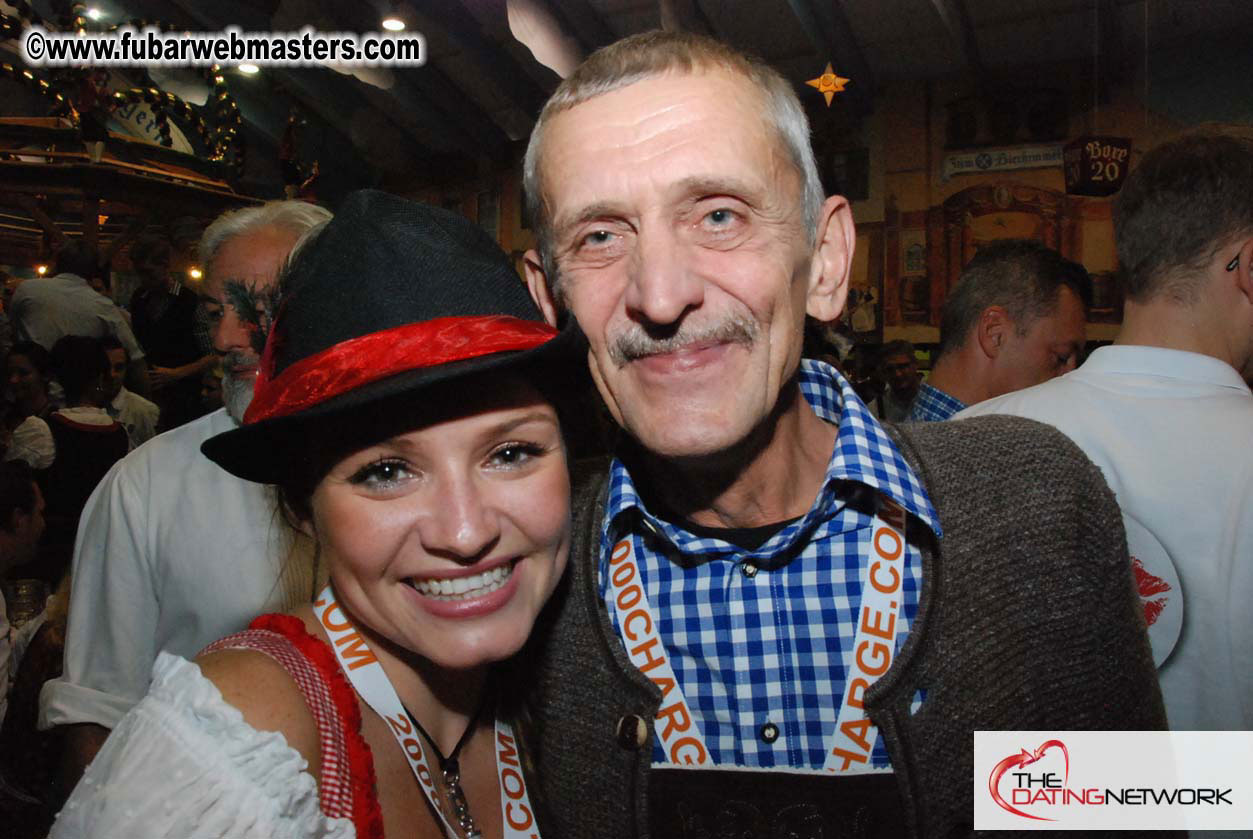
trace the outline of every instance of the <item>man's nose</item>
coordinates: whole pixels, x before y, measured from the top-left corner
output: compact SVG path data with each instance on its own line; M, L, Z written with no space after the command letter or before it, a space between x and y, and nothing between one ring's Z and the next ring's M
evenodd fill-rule
M223 308L220 318L213 324L211 331L211 338L214 347L220 354L242 349L254 350L252 336L258 328L256 324L249 323L240 318L232 307L228 306Z
M678 322L689 309L698 308L703 301L704 283L688 266L682 244L671 235L656 233L652 235L642 235L631 257L628 268L630 276L625 298L627 313L636 319L649 323L666 325Z

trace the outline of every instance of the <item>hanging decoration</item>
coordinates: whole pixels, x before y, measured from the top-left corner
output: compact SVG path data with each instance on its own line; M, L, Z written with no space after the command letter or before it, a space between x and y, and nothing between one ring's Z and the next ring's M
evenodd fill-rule
M806 84L815 88L824 95L828 108L831 103L835 93L842 92L851 80L840 76L834 72L832 65L829 61L823 74L814 79L808 80Z
M1098 135L1085 135L1077 138L1064 147L1064 173L1067 194L1097 197L1113 195L1119 190L1127 174L1130 161L1132 142L1130 138Z
M1101 94L1100 73L1102 65L1100 52L1101 38L1100 3L1094 5L1093 42L1093 102L1090 133L1078 137L1066 145L1064 151L1064 175L1067 194L1097 197L1111 196L1121 188L1130 164L1132 142L1130 138L1102 135L1099 125ZM1147 99L1144 105L1147 114Z
M299 135L307 123L293 106L289 116L279 146L279 161L284 183L284 194L287 199L315 200L314 185L320 174L319 162L315 160L311 167L306 168L302 163L299 151Z
M242 175L245 161L245 149L241 130L242 118L220 66L214 64L206 73L212 88L210 99L203 109L197 109L175 95L154 86L108 91L109 74L97 68L56 69L39 78L31 70L0 61L0 77L11 79L34 90L51 101L53 115L67 118L80 133L94 161L98 161L102 147L108 135L104 126L112 112L120 106L142 102L151 109L161 145L173 146L169 121L172 116L199 134L209 160L229 166L237 177ZM26 26L35 25L50 29L48 22L38 14L26 0L5 0L17 16L0 13L0 39L17 39ZM91 23L85 14L86 5L76 0L58 20L59 29L85 32ZM114 31L125 25L140 29L153 26L168 31L172 26L139 18L110 25L105 31ZM205 114L214 126L210 131Z

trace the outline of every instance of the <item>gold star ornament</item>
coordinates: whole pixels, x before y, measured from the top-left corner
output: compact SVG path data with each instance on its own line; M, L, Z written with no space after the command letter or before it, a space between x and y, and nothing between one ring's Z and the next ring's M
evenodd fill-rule
M832 65L829 61L824 73L817 78L809 80L805 83L815 88L825 97L828 108L835 93L843 91L850 79L841 77L834 72Z

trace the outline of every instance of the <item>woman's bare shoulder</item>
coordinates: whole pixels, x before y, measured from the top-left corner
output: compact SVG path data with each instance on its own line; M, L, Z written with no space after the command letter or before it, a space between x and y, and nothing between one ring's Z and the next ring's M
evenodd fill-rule
M251 727L259 731L270 731L282 734L288 744L305 758L310 772L316 778L320 778L321 745L317 726L299 687L281 664L263 653L246 649L226 649L198 657L196 661L202 672L218 689L226 702L237 708Z

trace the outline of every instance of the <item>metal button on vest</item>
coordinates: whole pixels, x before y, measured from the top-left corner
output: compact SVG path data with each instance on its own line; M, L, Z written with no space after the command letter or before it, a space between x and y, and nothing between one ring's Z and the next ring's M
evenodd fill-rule
M760 728L760 737L762 741L769 744L775 742L779 735L779 731L776 725L768 722Z
M636 715L625 715L618 721L616 736L618 744L625 749L636 750L644 746L648 735L647 725L644 719Z
M741 573L745 578L752 579L758 572L758 567L754 564L746 562L741 567Z

